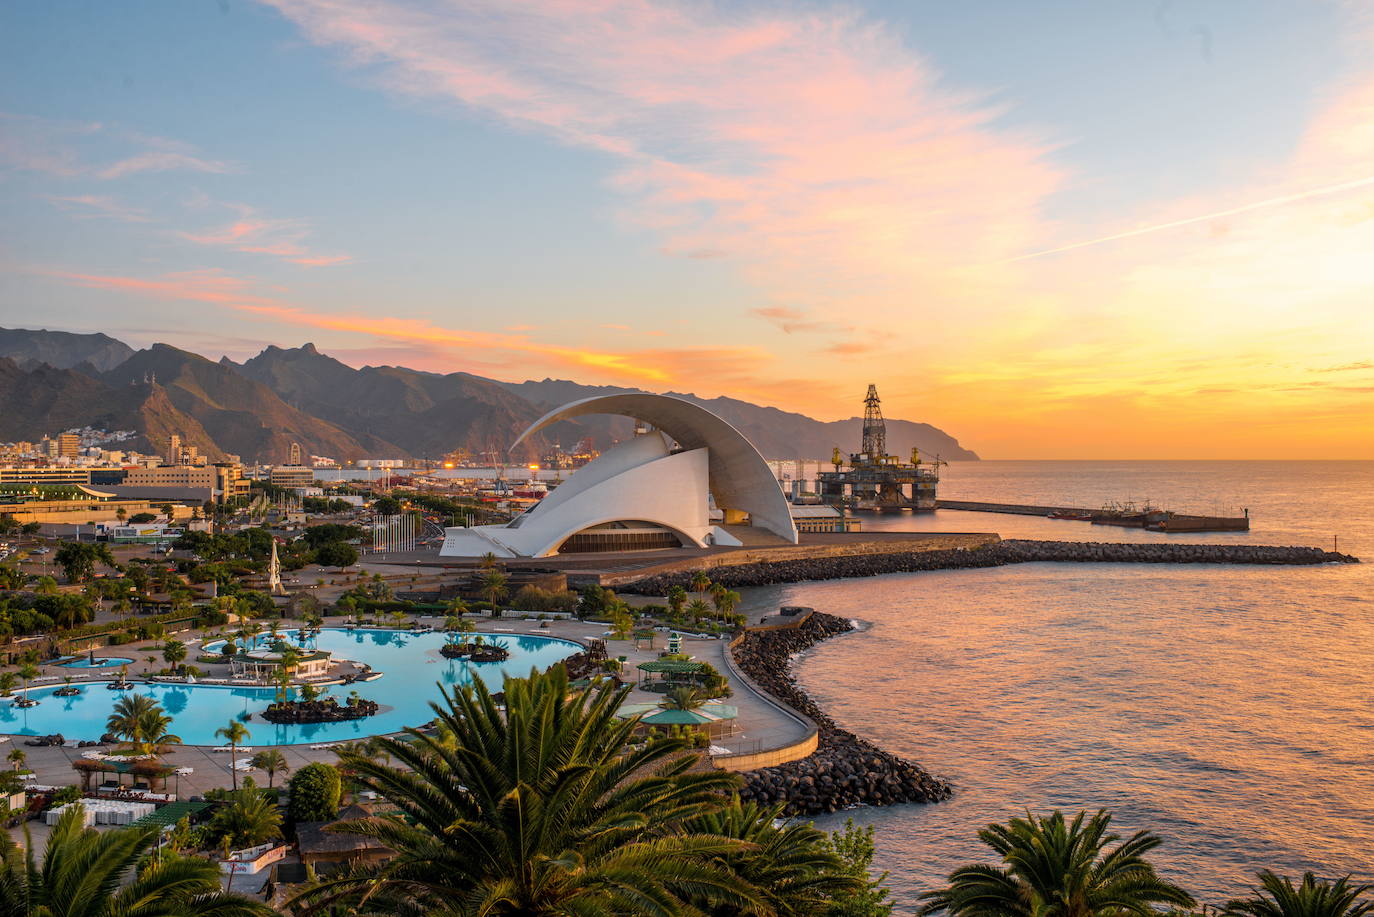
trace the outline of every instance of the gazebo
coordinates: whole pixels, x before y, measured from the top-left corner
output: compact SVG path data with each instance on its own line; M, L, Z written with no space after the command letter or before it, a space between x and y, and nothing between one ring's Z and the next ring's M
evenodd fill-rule
M642 673L641 684L651 681L653 675L659 675L661 681L680 683L695 683L695 677L705 672L705 664L697 661L683 660L668 660L659 659L639 663L636 668Z
M651 727L687 726L702 729L711 738L734 735L739 711L736 706L724 704L705 704L690 710L667 708L653 704L632 704L623 706L617 711L617 718L624 719L638 717L641 724Z
M285 654L289 651L295 652L295 661L290 673L299 678L312 678L327 675L332 655L326 651L306 649L279 644L269 648L252 649L235 655L231 660L231 675L270 681L275 681L283 667Z

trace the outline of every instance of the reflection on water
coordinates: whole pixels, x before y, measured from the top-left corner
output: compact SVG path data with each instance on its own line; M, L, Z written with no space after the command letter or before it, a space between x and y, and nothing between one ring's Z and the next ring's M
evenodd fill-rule
M276 725L258 716L275 697L275 688L222 687L209 685L139 685L135 691L155 698L173 718L170 730L188 744L220 744L214 733L232 718L245 722L250 731L249 744L293 744L334 741L397 731L405 726L422 724L434 718L428 703L440 695L436 685L462 686L478 678L497 686L505 674L525 676L533 666L542 670L580 649L576 644L558 639L509 635L486 635L486 642L507 647L512 652L508 661L476 663L446 660L437 652L445 639L443 634L325 628L315 640L317 647L340 658L366 663L384 676L376 680L321 689L324 696L336 696L342 704L352 690L381 704L381 712L364 720L306 725ZM82 695L59 699L51 693L56 686L31 692L41 703L33 708L18 708L8 701L0 701L0 731L27 735L61 733L68 739L95 739L106 731L105 721L120 694L97 684L84 686ZM261 634L258 643L271 639L269 634Z
M1028 809L1110 807L1124 832L1150 828L1166 839L1152 856L1170 877L1215 904L1246 888L1260 867L1374 879L1374 681L1374 562L1356 566L1284 567L1050 564L904 575L746 590L745 607L751 614L782 604L802 604L870 623L871 629L818 646L798 664L799 680L846 726L952 780L956 797L938 805L856 810L850 815L878 829L878 859L905 905L959 864L986 859L975 830ZM1248 535L1172 536L1030 517L944 512L916 517L863 517L865 527L998 532L1011 536L1081 540L1231 541L1329 546L1335 532L1343 548L1374 560L1374 463L1004 463L952 466L941 483L944 494L962 499L1094 506L1106 499L1149 498L1180 509L1211 509L1213 495L1250 508L1256 529ZM825 828L842 824L844 815L820 820Z

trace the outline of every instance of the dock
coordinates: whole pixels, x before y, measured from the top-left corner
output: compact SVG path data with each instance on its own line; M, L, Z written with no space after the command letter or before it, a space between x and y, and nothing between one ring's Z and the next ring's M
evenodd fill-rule
M1092 509L1077 507L948 500L936 500L936 509L944 509L1048 517L1074 521L1085 521L1093 524L1143 528L1154 531L1199 533L1203 532L1250 531L1248 511L1241 517L1228 517L1178 513L1167 510L1148 508L1141 510L1113 508Z

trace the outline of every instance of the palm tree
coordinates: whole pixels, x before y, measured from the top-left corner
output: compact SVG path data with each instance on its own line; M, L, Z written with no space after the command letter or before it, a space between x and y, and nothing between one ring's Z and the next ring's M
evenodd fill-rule
M162 653L163 659L175 670L181 670L181 665L187 655L187 646L181 641L169 638L164 645Z
M461 616L469 611L469 607L465 600L460 596L454 596L447 604L447 609L450 615L462 617Z
M783 804L765 808L753 802L741 803L736 799L732 805L691 820L686 824L686 830L726 837L750 845L721 858L734 873L765 893L769 911L779 917L809 917L813 915L842 913L834 907L839 898L864 890L868 883L848 867L828 841L827 835L808 822L784 823ZM758 914L760 910L719 907L712 909L713 917L729 917Z
M231 719L226 726L216 730L215 737L225 739L230 748L232 786L234 790L238 789L236 760L237 746L250 736L250 731L238 719Z
M508 591L507 585L508 580L504 572L492 568L482 575L480 582L480 590L483 595L492 606L494 611L497 603L504 599Z
M683 608L687 601L688 593L682 586L675 585L668 590L666 596L670 609L676 615L682 613Z
M709 613L710 608L706 602L700 599L696 599L688 603L686 607L686 611L694 623L698 623Z
M22 665L18 673L23 682L24 690L26 698L31 680L38 677L40 673L38 668L33 663L29 662Z
M7 672L0 673L0 696L11 696L18 677L15 672Z
M115 703L106 723L106 730L128 742L138 753L147 753L163 744L181 743L177 736L167 734L166 729L172 722L172 718L167 716L159 704L149 696L133 693L123 696Z
M968 865L952 872L949 887L922 895L921 915L946 913L954 917L995 914L1001 917L1156 917L1156 903L1191 908L1194 899L1182 889L1160 879L1143 855L1160 844L1160 839L1143 830L1110 851L1105 849L1120 836L1106 833L1112 816L1102 810L1089 819L1082 811L1068 824L1059 810L1046 817L1013 818L1007 825L992 824L979 832L979 838L1002 858L1004 866Z
M19 772L21 767L26 763L26 753L21 748L15 748L7 755L7 759L12 763L15 773Z
M228 839L233 847L253 847L268 840L281 837L282 816L276 804L262 791L252 785L252 780L248 777L243 788L232 791L227 800L228 804L217 812L211 822L211 828Z
M454 614L450 614L445 619L443 628L446 636L445 639L446 643L452 644L457 642L456 635L460 628L462 621L461 617Z
M700 689L684 685L680 685L668 690L659 704L666 709L689 711L699 709L709 698Z
M256 900L219 891L220 872L213 862L197 857L172 856L148 858L159 836L158 828L99 831L83 828L81 806L73 806L62 815L47 840L41 865L37 860L31 840L26 837L27 855L9 835L0 835L0 914L54 917L185 917L204 914L220 917L268 917L276 913Z
M166 750L160 747L171 744L181 744L181 738L166 731L173 719L165 714L159 705L154 704L153 709L144 712L140 717L139 729L143 736L143 746L139 749L143 753L161 753Z
M711 588L711 582L708 576L704 570L698 570L693 573L689 583L691 591L697 593L705 593Z
M695 771L699 760L679 738L630 747L634 723L615 718L630 689L606 682L572 694L562 665L543 673L534 670L528 679L506 678L504 714L480 680L452 695L442 687L445 704L432 704L443 734L456 738L455 743L408 728L406 742L386 737L373 740L400 762L396 768L352 749L339 754L356 782L385 796L401 813L344 823L334 829L375 839L396 852L394 860L321 882L292 902L310 911L369 898L363 913L438 912L456 915L650 914L714 912L715 906L752 908L768 914L762 895L717 859L745 849L748 845L713 834L681 830L686 821L720 810L737 777L720 770Z
M1358 899L1374 889L1374 885L1350 885L1348 875L1333 882L1320 881L1310 872L1304 873L1300 884L1295 887L1290 879L1266 870L1259 873L1260 885L1252 898L1229 901L1222 912L1229 917L1360 917L1374 912L1374 901Z

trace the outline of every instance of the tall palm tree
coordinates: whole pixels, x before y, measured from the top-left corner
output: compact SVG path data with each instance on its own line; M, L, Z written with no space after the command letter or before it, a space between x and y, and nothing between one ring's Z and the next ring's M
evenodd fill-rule
M711 582L709 577L704 570L696 570L692 575L690 582L690 591L697 593L705 593L711 588Z
M481 575L480 590L484 597L495 607L508 593L506 574L496 569L492 569Z
M27 698L30 682L34 679L39 677L40 671L32 662L26 662L21 667L18 674L22 680L25 694Z
M1059 810L1046 817L1013 818L1007 825L992 824L979 832L979 838L1002 858L1003 866L969 865L952 872L949 887L924 894L920 915L946 913L954 917L1106 917L1156 917L1156 904L1191 907L1194 899L1181 888L1161 880L1143 856L1160 844L1160 838L1142 831L1110 850L1105 849L1120 839L1118 835L1106 833L1112 816L1101 810L1089 819L1082 811L1069 824Z
M1374 885L1350 885L1348 876L1332 882L1318 880L1311 872L1305 872L1300 883L1296 888L1289 879L1265 870L1259 873L1260 887L1255 889L1254 897L1227 902L1223 913L1229 917L1360 917L1374 912L1374 900L1359 900L1373 889Z
M267 772L269 780L269 788L273 787L276 773L290 770L287 760L281 751L277 749L267 749L257 753L249 760L253 768Z
M21 748L15 748L7 755L7 759L13 764L14 772L19 773L20 769L26 762L26 753Z
M62 815L47 841L40 865L30 838L26 838L27 855L9 835L0 835L0 914L4 917L188 917L207 914L216 917L269 917L276 912L256 900L219 891L220 874L216 865L202 858L170 856L150 860L146 858L158 840L159 830L130 828L101 832L83 827L80 806L73 806Z
M631 748L633 722L615 718L629 690L608 682L571 694L565 669L558 665L547 673L532 672L528 679L506 678L504 714L481 681L432 705L444 739L408 729L408 740L376 739L400 764L394 767L352 749L339 754L356 783L384 795L401 813L346 823L335 829L376 839L397 853L392 861L322 882L292 902L310 912L338 903L365 904L360 913L436 912L455 915L672 914L693 907L710 913L715 906L749 908L769 914L762 892L737 877L720 859L748 846L714 834L680 830L687 821L719 810L737 777L719 770L693 771L700 757L686 753L686 742L673 739Z
M150 696L134 693L122 695L115 703L106 723L106 731L133 745L141 745L144 740L144 717L158 705Z
M241 721L232 718L226 726L216 730L215 737L225 739L230 748L232 789L237 790L238 788L236 760L237 746L250 736L250 732Z

